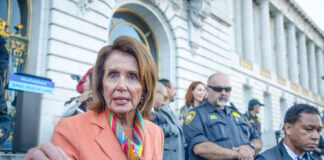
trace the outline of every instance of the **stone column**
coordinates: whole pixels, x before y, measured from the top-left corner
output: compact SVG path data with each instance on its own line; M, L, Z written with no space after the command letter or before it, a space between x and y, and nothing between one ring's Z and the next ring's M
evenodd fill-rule
M324 59L323 55L324 53L322 52L324 51L319 48L316 53L317 74L318 78L317 77L318 81L318 92L322 98L323 96L324 98L324 80L320 78L323 76L324 76L324 66L323 57Z
M270 18L269 5L269 1L267 0L260 0L260 17L261 35L261 45L262 63L262 68L268 71L269 72L271 72L272 68L272 64L271 45L271 40L270 33L271 35L270 24Z
M307 48L308 51L307 51L309 58L308 57L309 69L309 78L310 78L309 80L310 88L313 93L318 93L317 90L318 92L317 83L317 77L318 79L317 74L316 66L315 53L315 47L313 42L309 40Z
M308 80L309 80L308 73L307 59L306 44L306 38L304 33L299 33L298 40L298 51L299 69L299 77L301 86L305 89L309 89Z
M241 1L242 5L242 41L243 55L244 59L252 63L253 62L254 62L255 51L254 48L254 30L253 11L253 1L251 0L243 0Z
M242 24L241 17L241 1L239 0L235 0L233 1L234 5L234 19L235 27L234 25L235 31L235 50L237 54L241 57L243 57L242 50L242 32L241 28Z
M287 44L288 58L289 68L288 66L289 72L289 78L292 83L297 84L298 84L298 67L299 69L297 58L297 52L296 39L296 35L295 26L291 23L289 23L288 26L288 39Z
M276 63L277 75L282 78L285 79L287 74L286 59L285 39L284 26L284 21L282 13L278 12L276 12L275 15L275 38L276 56Z

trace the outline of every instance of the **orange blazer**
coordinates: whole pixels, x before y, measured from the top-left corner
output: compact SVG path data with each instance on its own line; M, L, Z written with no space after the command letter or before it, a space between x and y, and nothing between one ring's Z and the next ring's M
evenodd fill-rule
M85 113L68 118L60 120L55 129L54 135L51 141L54 144L62 148L67 155L73 159L78 160L125 160L127 159L121 147L121 145L116 138L109 125L104 111L99 113L93 111L89 111ZM144 160L163 160L163 153L164 137L162 129L153 123L144 119L145 129L143 154Z

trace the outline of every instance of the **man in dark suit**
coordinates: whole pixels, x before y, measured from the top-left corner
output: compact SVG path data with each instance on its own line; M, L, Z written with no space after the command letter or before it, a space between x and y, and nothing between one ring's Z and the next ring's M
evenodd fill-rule
M257 160L311 160L316 159L311 156L309 152L314 151L318 144L320 139L321 124L321 119L319 111L315 107L305 104L298 104L291 107L286 113L284 120L284 129L285 135L283 140L279 144L272 148L262 153L255 158Z
M179 160L184 160L185 158L184 145L185 141L183 132L181 127L180 126L177 118L173 112L168 104L174 101L174 100L176 93L174 88L170 81L165 79L162 79L158 81L163 84L166 87L168 95L168 100L169 100L167 105L162 106L161 110L157 113L157 117L159 120L159 125L163 130L165 138L164 143L164 148L163 159L166 160L174 159Z

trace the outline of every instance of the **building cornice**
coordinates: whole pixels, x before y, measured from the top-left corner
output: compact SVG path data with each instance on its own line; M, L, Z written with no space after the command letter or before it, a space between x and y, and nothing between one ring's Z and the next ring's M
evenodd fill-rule
M306 22L310 24L310 25L320 36L320 37L324 39L324 31L320 29L320 28L307 14L295 1L296 0L286 0L296 11Z

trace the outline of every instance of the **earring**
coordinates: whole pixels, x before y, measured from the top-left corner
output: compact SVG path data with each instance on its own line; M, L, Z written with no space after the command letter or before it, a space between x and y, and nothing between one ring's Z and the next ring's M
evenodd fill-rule
M143 103L144 99L144 97L142 95L140 102L141 103Z

